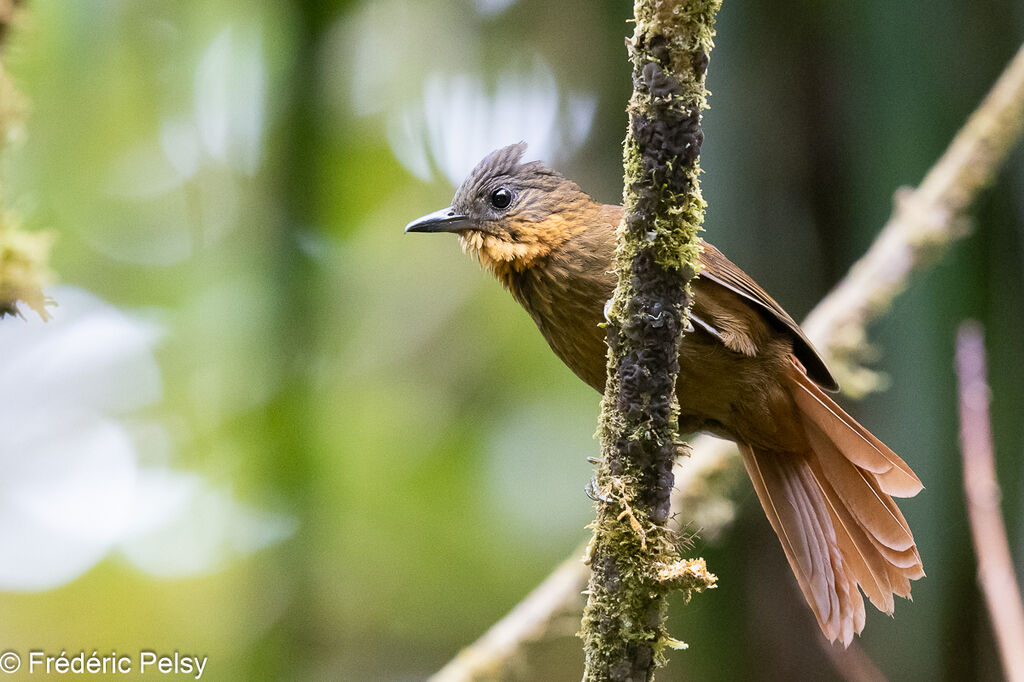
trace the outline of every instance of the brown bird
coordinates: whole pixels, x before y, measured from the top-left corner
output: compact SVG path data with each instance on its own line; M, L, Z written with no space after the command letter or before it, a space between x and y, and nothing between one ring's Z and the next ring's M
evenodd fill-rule
M924 486L901 458L853 419L824 392L839 389L827 367L794 320L766 292L711 244L703 241L702 270L693 281L692 332L687 334L680 352L679 385L700 389L680 392L680 432L706 432L735 441L764 510L781 543L799 586L827 639L847 644L864 629L865 611L861 590L880 611L892 615L895 595L910 598L910 581L925 575L909 525L891 497L914 497ZM494 274L528 312L557 356L581 379L602 392L607 372L602 310L617 283L614 271L615 231L623 214L622 207L597 203L573 182L538 162L522 163L525 143L494 151L478 164L456 192L451 206L409 223L405 232L450 232Z

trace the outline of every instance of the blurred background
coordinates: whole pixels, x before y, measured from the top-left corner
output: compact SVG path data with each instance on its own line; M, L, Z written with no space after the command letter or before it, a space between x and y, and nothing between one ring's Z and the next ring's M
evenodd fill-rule
M618 202L630 75L622 39L632 33L630 3L526 0L201 1L32 0L8 39L4 65L30 112L2 157L3 203L27 229L53 231L54 320L4 318L0 329L0 649L132 652L142 648L209 655L207 679L413 680L427 677L512 607L586 537L593 506L586 496L599 398L559 363L525 314L450 238L402 234L407 221L448 204L455 185L484 152L519 140L604 202ZM708 236L800 319L861 254L889 214L894 189L918 182L1024 39L1024 6L1014 0L914 3L724 2L710 68L703 160ZM1024 568L1024 158L1018 149L1000 180L977 204L975 233L912 285L870 335L890 389L844 405L915 467L928 489L903 504L929 574L890 619L872 610L861 645L891 679L999 679L1000 671L976 580L961 483L952 356L954 329L967 316L986 324L1003 506L1018 566ZM673 606L670 631L688 643L658 679L838 679L749 483L742 483L730 532L696 547L720 578L720 589ZM507 679L579 680L583 660L572 622L562 637L529 647Z

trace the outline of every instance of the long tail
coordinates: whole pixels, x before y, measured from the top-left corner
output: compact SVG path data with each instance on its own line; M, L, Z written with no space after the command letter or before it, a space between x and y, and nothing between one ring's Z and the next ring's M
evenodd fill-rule
M923 567L910 528L891 496L912 497L924 487L906 463L841 409L794 363L789 370L789 390L798 409L810 451L803 453L777 452L740 445L744 463L768 518L778 536L801 589L827 639L847 644L864 628L865 605L857 586L879 610L891 615L894 608L893 594L910 599L910 581L924 576Z

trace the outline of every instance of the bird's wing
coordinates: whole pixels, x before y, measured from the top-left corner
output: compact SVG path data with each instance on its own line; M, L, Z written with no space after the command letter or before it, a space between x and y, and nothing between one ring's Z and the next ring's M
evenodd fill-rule
M778 326L790 333L794 344L794 353L806 370L809 377L822 388L831 391L839 391L839 385L814 347L797 324L781 306L749 276L710 243L704 241L700 258L703 268L699 276L726 288L753 304ZM620 223L624 209L617 205L603 205L607 225L616 226ZM694 322L722 340L720 332L714 329L704 320L695 319Z
M823 388L832 391L837 391L839 386L819 354L799 326L781 306L749 276L722 254L716 247L705 241L700 257L703 267L699 276L725 287L753 304L759 309L768 315L768 318L792 334L794 343L794 353L807 370L807 374Z

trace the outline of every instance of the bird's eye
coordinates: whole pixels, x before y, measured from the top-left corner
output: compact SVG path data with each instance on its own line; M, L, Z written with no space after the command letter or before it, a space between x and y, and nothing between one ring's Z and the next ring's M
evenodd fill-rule
M495 190L490 196L491 205L495 208L500 209L505 209L511 204L513 197L512 192L508 189L503 187Z

